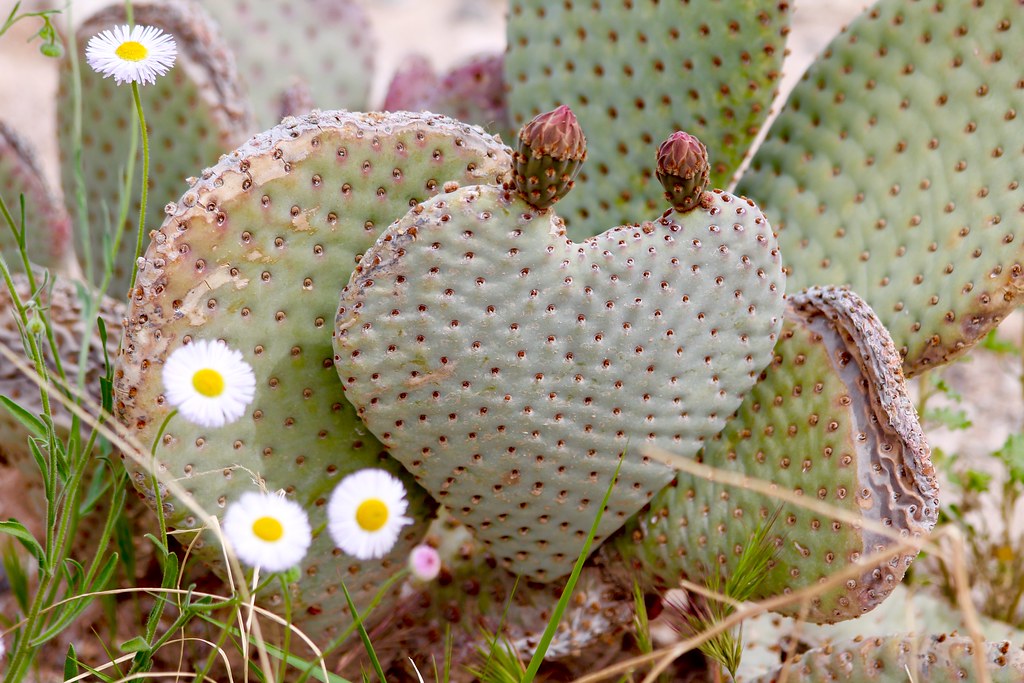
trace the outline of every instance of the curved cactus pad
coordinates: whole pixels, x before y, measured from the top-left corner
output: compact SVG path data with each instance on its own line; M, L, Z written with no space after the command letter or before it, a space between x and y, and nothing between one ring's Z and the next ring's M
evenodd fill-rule
M290 120L254 138L207 171L179 201L149 247L129 309L122 353L116 365L115 409L144 444L151 443L169 410L163 397L162 364L169 354L192 339L221 339L241 352L258 377L255 399L240 421L220 429L199 428L176 416L170 423L155 454L161 463L208 512L216 512L254 486L252 478L258 474L270 490L283 489L308 510L314 530L325 524L324 502L343 475L372 465L402 473L344 399L332 364L331 329L339 294L356 262L381 229L449 182L503 182L510 167L509 150L479 129L433 115L385 115L324 112ZM366 605L386 577L404 566L404 555L423 532L435 506L407 476L411 517L416 518L391 554L381 560L360 562L335 550L327 533L317 534L292 601L306 632L320 638L311 621L316 616L327 635L345 626L337 615L346 611L337 583L343 576L358 604ZM171 500L167 520L177 528L193 528L199 523L185 507ZM128 462L135 484L152 497L147 473ZM200 558L216 563L218 547L199 547Z
M796 656L794 660L777 671L754 679L753 683L805 683L840 682L903 683L910 681L926 681L930 683L956 683L987 680L993 683L1017 683L1024 679L1024 650L1006 641L981 643L981 653L971 638L952 635L863 637L807 651ZM983 670L979 671L979 654Z
M1019 144L1024 99L1018 55L1024 39L1024 20L1018 0L944 3L884 0L870 10L837 39L796 88L740 185L741 191L763 203L776 224L793 287L847 284L864 296L893 336L908 376L955 357L979 339L1015 307L1023 285L1024 241L1017 232L1024 208L1024 151Z
M29 259L40 266L55 268L66 268L73 260L71 221L61 202L51 190L44 178L34 150L8 126L0 121L0 195L16 221L20 221L20 196L24 195L26 248ZM9 267L20 269L21 263L17 245L5 220L0 220L0 249Z
M928 533L937 520L937 493L930 453L904 386L897 353L883 327L860 298L845 290L814 288L791 297L775 358L721 435L706 446L698 458L710 466L744 473L864 520L863 526L803 508L754 491L735 488L682 474L625 527L615 546L629 568L636 571L651 588L674 588L682 577L698 582L717 567L728 574L759 525L783 505L769 535L778 552L755 597L778 595L822 582L843 568L900 543L876 530L880 524L899 536L918 538ZM865 568L859 576L822 592L810 606L805 618L820 623L859 617L883 600L901 579L917 551L903 551ZM793 604L784 613L799 613L801 605Z
M534 116L563 104L572 107L590 140L590 158L578 177L579 188L560 209L575 240L591 236L594 220L627 223L664 206L663 191L655 176L654 145L676 130L688 131L706 144L712 160L711 187L726 187L767 116L779 80L789 19L789 4L772 0L745 0L742 11L730 0L676 0L615 3L582 1L513 0L510 5L505 76L509 88L508 103L513 125L520 126Z
M193 2L158 0L133 3L134 21L139 24L157 27L173 35L177 46L177 59L171 72L140 89L150 145L150 170L145 233L162 224L165 205L181 195L187 177L216 162L219 156L244 141L255 129L237 78L233 59L209 16ZM125 187L124 176L138 131L131 88L116 85L113 78L104 78L85 65L84 52L89 38L126 21L124 3L107 6L88 18L75 32L80 55L82 108L81 169L88 210L88 228L77 231L80 258L89 255L94 273L102 273L102 245L123 233L114 265L114 276L110 290L122 294L127 291L135 254L141 195L142 144L135 145L134 176L127 187L131 199L123 224L118 224L120 205ZM76 150L73 78L70 57L62 60L57 105L62 177L68 211L77 217L77 162L71 151Z
M204 0L204 6L218 22L226 40L237 57L240 72L250 93L259 124L264 127L275 124L281 96L298 81L308 85L313 104L320 108L361 110L366 108L374 71L374 56L376 45L368 16L360 3L353 0L309 0L299 3L282 0Z
M688 456L719 431L770 358L781 322L784 281L771 227L753 202L722 192L710 193L707 208L611 230L577 245L566 238L562 221L551 210L539 213L516 195L497 186L479 186L437 196L392 225L364 257L342 295L335 339L335 362L348 396L371 430L455 518L469 526L512 571L537 580L550 581L571 571L622 453L626 453L621 473L596 537L600 542L672 479L673 471L640 455L644 444L657 444Z

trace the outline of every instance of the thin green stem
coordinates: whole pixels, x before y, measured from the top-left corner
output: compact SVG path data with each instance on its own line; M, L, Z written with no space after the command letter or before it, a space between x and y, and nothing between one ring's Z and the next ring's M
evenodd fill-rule
M151 482L154 492L155 504L161 536L161 540L165 549L169 549L166 528L166 524L157 475L158 462L156 456L156 449L170 421L178 412L175 407L167 416L162 423L157 433L151 446L151 458L150 469Z
M283 681L286 680L285 676L290 649L292 632L290 628L284 628L282 648L283 655L278 662L277 680ZM278 573L277 578L281 585L281 593L284 603L284 619L288 624L292 624L292 608L291 593L284 573Z
M87 193L83 160L83 128L81 64L77 47L77 41L72 14L72 3L68 3L67 20L65 33L68 43L68 54L71 70L72 114L72 148L75 208L77 217L76 229L83 252L84 269L86 281L90 284L94 283L92 244L90 237Z
M131 85L134 100L139 119L143 153L142 176L140 204L139 223L137 234L136 245L129 288L129 297L131 298L138 272L138 261L141 256L142 250L147 205L149 170L149 146L147 129L140 94L138 82L133 81Z

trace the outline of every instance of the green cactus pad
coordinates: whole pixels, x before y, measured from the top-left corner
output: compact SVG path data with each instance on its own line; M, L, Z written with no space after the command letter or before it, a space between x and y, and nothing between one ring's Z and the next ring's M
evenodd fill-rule
M218 22L225 39L237 57L239 70L250 94L260 128L277 124L282 94L299 82L307 86L314 106L324 109L366 110L374 72L375 42L368 17L360 3L353 0L308 0L298 3L281 0L204 0L203 5Z
M4 123L0 121L0 194L16 222L20 220L19 196L24 195L25 211L26 249L30 260L37 265L61 270L69 267L74 259L70 219L60 201L51 190L44 178L35 153L28 143ZM0 219L0 250L10 268L21 269L22 265L16 242L5 220Z
M796 88L740 185L740 190L763 202L776 224L793 288L826 284L847 285L864 295L894 338L908 376L955 357L980 339L1016 306L1023 283L1024 243L1017 231L1024 204L1024 154L1019 143L1024 99L1018 57L1024 38L1024 23L1017 0L945 3L883 0L841 34Z
M743 473L889 528L915 539L928 533L937 520L937 491L930 454L904 386L897 353L883 327L860 298L844 289L815 288L789 298L789 308L774 359L721 435L707 445L697 459L711 466ZM607 564L629 570L625 582L639 574L642 583L657 589L675 587L681 577L699 582L718 567L727 574L759 525L781 505L779 499L718 484L681 473L676 483L662 492L621 531ZM754 597L776 596L821 582L852 563L896 545L890 537L790 504L784 503L770 534L779 552ZM882 601L900 580L916 553L895 554L880 565L865 566L862 574L815 597L805 618L818 624L858 617ZM796 603L781 611L788 614L801 611Z
M777 671L754 679L753 683L780 683L785 680L794 683L860 683L868 681L875 683L905 683L909 681L926 681L930 683L960 683L966 681L988 681L992 683L1017 683L1024 679L1024 650L1007 641L982 643L978 653L978 647L971 638L954 634L947 635L862 637L797 654L794 660ZM984 670L978 671L978 654Z
M150 141L150 170L146 233L163 223L165 205L179 197L186 188L186 178L217 161L219 156L244 141L256 129L238 84L233 60L210 18L192 1L133 2L135 23L157 27L173 35L177 45L177 59L171 71L140 90ZM107 231L111 242L116 232L123 231L110 292L127 293L136 247L141 183L142 151L139 143L131 190L131 200L124 225L117 225L124 170L128 162L131 139L138 131L131 87L116 85L113 78L104 78L87 66L83 55L89 38L125 21L123 2L106 7L87 19L76 31L82 82L82 167L88 210L88 230L77 230L78 238L91 241L88 252L80 242L78 252L84 258L90 251L97 282L102 271L102 246ZM62 59L57 105L62 177L68 210L77 220L74 121L71 63Z
M719 191L709 194L708 207L680 217L668 212L655 221L615 228L577 245L566 238L562 221L550 210L538 213L512 191L482 185L440 195L396 222L364 257L342 295L335 338L335 363L347 394L370 429L456 519L472 528L510 570L536 580L551 581L571 571L622 452L627 452L620 477L595 538L601 542L673 478L672 470L639 454L644 445L656 444L690 456L721 429L770 357L781 324L783 277L771 227L753 202Z
M579 187L560 210L574 239L589 237L594 219L623 224L664 207L663 190L655 176L654 145L676 130L685 130L704 141L712 158L711 187L726 187L766 118L778 84L789 22L789 4L764 0L745 0L740 11L736 1L716 0L612 3L608 2L513 0L510 5L505 76L509 89L508 102L512 123L518 127L534 116L564 103L572 108L590 139L589 159L577 180Z
M144 444L151 443L169 410L163 399L162 360L189 339L221 339L241 352L257 375L256 398L240 421L222 429L203 429L175 416L163 437L156 456L206 510L216 512L253 486L249 472L261 474L270 490L282 489L308 509L314 529L325 522L324 503L342 475L371 466L402 472L345 401L332 363L331 330L339 293L360 256L381 230L415 203L440 190L446 182L502 182L510 169L510 151L479 129L431 115L384 115L323 112L288 121L254 138L206 172L175 206L148 249L128 315L123 350L116 367L115 409ZM365 605L386 577L404 566L404 556L424 531L434 505L407 476L411 515L418 523L405 528L400 543L384 560L361 563L336 551L325 532L314 539L292 602L305 630L329 634L346 625L337 616L346 611L337 580L344 577L358 604ZM198 522L184 506L170 500L168 519L175 528L194 528ZM147 473L128 463L136 485L152 497ZM215 542L194 550L202 559L216 563L219 551Z

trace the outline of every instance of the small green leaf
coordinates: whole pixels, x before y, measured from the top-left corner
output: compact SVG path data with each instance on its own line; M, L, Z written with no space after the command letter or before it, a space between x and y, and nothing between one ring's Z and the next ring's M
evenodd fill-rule
M10 590L14 596L22 613L27 613L29 609L29 579L16 550L14 544L10 543L3 544L2 559L3 570Z
M4 395L0 395L0 404L8 410L15 419L28 429L32 436L43 439L47 438L47 428L44 422L27 411L11 399Z
M1011 434L1000 448L992 454L1006 465L1011 483L1024 484L1024 434Z
M925 421L930 422L946 427L947 429L955 431L964 430L972 426L972 422L967 416L965 410L946 407L940 407L926 410L924 417Z
M971 469L967 469L964 473L960 483L963 490L971 492L984 493L988 491L993 477L991 474Z
M69 644L67 653L65 659L63 670L64 676L64 680L70 680L78 676L79 672L76 653L75 649L73 644Z
M0 521L0 533L5 533L12 536L31 552L34 558L42 565L44 564L45 553L43 548L27 528L16 520L11 519L6 521Z
M979 345L982 348L1000 354L1020 354L1022 350L1020 346L1008 340L1001 339L998 334L998 329L994 329L990 331Z
M149 643L141 636L136 636L124 642L119 646L119 650L124 653L143 652L148 651L150 647Z

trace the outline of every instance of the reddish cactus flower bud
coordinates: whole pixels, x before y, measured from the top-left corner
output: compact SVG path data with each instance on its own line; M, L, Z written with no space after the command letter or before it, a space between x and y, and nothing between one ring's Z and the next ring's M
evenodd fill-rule
M552 111L538 115L520 130L518 150L514 154L514 185L523 199L536 209L545 210L567 194L574 184L573 180L586 157L586 139L574 114L568 106L562 105Z
M657 176L665 190L665 196L677 212L684 213L692 210L700 204L702 196L709 182L709 165L706 147L697 138L681 131L672 134L659 148L657 154Z

